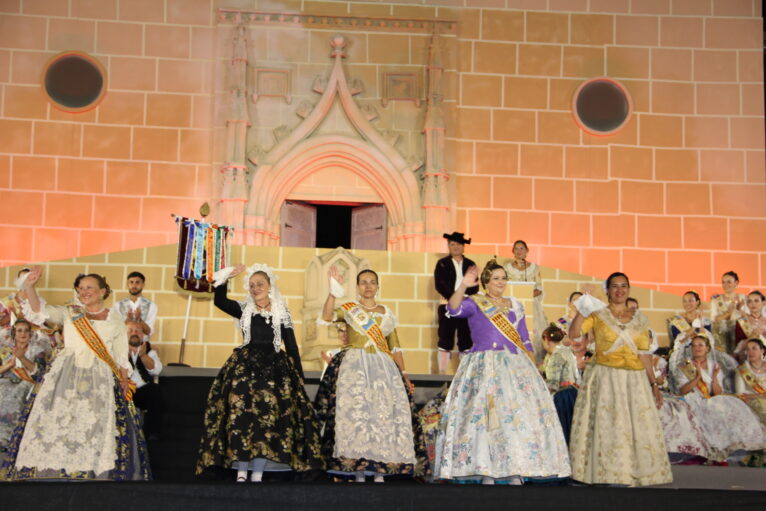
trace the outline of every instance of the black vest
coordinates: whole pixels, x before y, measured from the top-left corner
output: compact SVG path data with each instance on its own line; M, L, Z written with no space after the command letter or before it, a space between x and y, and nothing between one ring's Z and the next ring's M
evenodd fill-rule
M137 357L135 364L133 361L132 352L129 357L130 363L134 370L138 370L139 373L146 384L153 383L154 381L153 377L151 376L141 360L141 357ZM147 340L146 344L147 354L151 351L151 344Z

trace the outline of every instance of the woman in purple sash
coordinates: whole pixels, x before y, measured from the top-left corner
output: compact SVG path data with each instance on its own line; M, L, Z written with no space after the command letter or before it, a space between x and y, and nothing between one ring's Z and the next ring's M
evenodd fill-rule
M523 478L566 477L570 474L568 450L554 405L545 383L535 365L523 307L517 299L502 297L508 281L506 270L492 259L481 274L481 283L485 291L465 298L465 290L478 282L478 269L474 266L468 270L459 287L449 300L447 312L450 316L467 318L474 345L461 360L442 410L442 420L437 440L434 479L473 481L492 484L499 480L521 485Z

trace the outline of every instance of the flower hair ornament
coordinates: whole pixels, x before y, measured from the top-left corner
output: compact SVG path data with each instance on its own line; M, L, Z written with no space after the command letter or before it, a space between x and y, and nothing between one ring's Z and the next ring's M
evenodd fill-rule
M247 298L239 304L243 311L239 321L243 333L244 341L243 346L251 341L251 332L252 316L259 315L265 318L266 322L271 324L274 336L273 343L275 351L280 352L282 347L281 325L292 329L292 323L290 315L283 298L276 284L278 277L274 272L272 268L265 264L255 263L244 271L245 276L244 283ZM272 309L268 311L258 309L252 296L249 291L249 280L257 272L261 272L268 276L270 284L268 295ZM234 269L234 267L228 267L214 273L214 286L218 286L226 282Z

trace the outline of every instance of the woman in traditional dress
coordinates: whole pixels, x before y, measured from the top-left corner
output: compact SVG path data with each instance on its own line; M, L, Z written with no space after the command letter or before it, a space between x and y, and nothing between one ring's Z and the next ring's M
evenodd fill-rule
M277 277L267 265L255 264L248 268L242 265L219 270L215 275L215 306L227 314L238 319L245 343L235 349L217 375L209 392L203 431L196 469L197 475L223 468L237 470L236 481L241 482L250 481L261 482L265 471L288 471L305 472L324 469L319 442L319 427L316 416L304 388L303 372L290 314L276 284ZM240 303L227 297L229 279L246 271L245 288L248 292L246 300Z
M538 364L542 362L545 353L542 344L542 332L548 325L542 301L544 296L540 269L538 265L532 262L526 260L529 250L525 241L521 240L516 240L513 245L513 250L514 258L508 261L504 267L508 276L508 280L516 282L534 282L533 295L533 302L534 310L532 343L536 360Z
M367 476L373 476L374 482L383 482L386 475L426 476L426 453L419 421L415 413L410 384L405 372L403 357L396 330L396 319L390 308L375 301L379 286L378 274L371 270L362 270L357 276L356 281L359 300L345 303L340 307L335 308L335 299L343 296L343 278L334 266L330 271L331 291L323 307L321 323L344 321L347 325L348 342L329 364L321 381L315 401L315 407L324 429L322 443L323 452L328 461L328 470L331 474L353 476L357 482L364 482Z
M691 359L679 365L676 370L680 391L696 416L704 431L706 439L711 448L709 459L721 462L736 451L756 451L766 447L763 427L758 418L742 400L730 395L723 395L722 376L720 367L709 355L711 351L711 342L707 335L699 334L692 338Z
M744 312L746 300L746 296L737 292L740 277L733 271L728 271L722 275L722 283L723 293L712 295L711 300L711 308L710 313L713 325L713 333L716 349L732 354L736 345L734 338L735 323Z
M735 340L736 346L734 350L733 355L740 364L747 359L747 343L750 338L759 338L766 343L766 316L763 311L764 305L766 298L760 291L756 290L748 294L746 300L747 308L747 312L740 315L735 324Z
M766 360L766 346L761 338L754 338L747 341L746 347L747 359L738 369L736 381L736 391L739 396L751 409L758 417L762 424L766 426ZM763 450L749 456L743 461L747 466L756 467L766 467L766 455Z
M40 349L47 353L57 344L54 334L55 330L44 325L44 312L35 313L30 309L24 288L24 283L31 270L30 268L23 268L18 272L14 285L16 291L0 300L0 327L9 327L0 329L0 346L10 346L14 344L10 336L11 332L11 326L19 319L27 319L32 329L30 340L30 345ZM41 310L44 310L46 303L42 297L38 297L41 303Z
M714 342L713 331L713 322L703 315L700 298L696 291L687 291L682 298L683 311L667 319L668 334L671 344L671 353L669 359L668 384L670 394L679 394L679 386L675 377L677 373L676 368L682 363L691 358L691 338L698 334L710 333L709 339ZM734 379L738 362L723 349L712 349L710 355L721 368L724 391L730 393L734 391ZM727 281L732 277L728 276Z
M736 382L736 392L750 407L756 414L764 425L766 425L766 359L766 346L760 338L748 339L746 346L747 360L739 366Z
M637 486L671 483L672 478L657 408L661 405L661 393L654 376L649 348L648 319L639 311L627 308L625 303L630 291L629 277L622 273L614 273L605 281L609 306L587 294L576 301L578 313L572 322L569 334L572 339L578 338L585 332L593 332L595 343L595 354L584 374L575 406L570 443L573 479L590 484L611 484Z
M32 394L11 438L6 459L0 470L0 477L13 480L30 479L80 479L145 480L151 478L143 435L136 422L126 396L130 396L128 373L129 369L127 336L123 318L119 313L106 307L104 301L111 293L104 277L98 274L80 275L74 280L75 300L67 306L46 306L43 312L34 286L41 276L41 268L34 268L26 279L24 287L32 311L44 313L49 324L63 325L64 346L51 364L38 390Z
M460 285L448 302L447 312L450 316L467 318L474 345L461 360L442 410L442 419L436 447L435 479L478 481L489 485L501 480L512 484L522 484L524 478L566 477L571 473L566 444L551 396L535 364L527 329L523 307L517 299L502 297L509 279L504 268L491 259L481 274L481 283L486 292L465 297L465 290L478 284L478 270L474 265L466 273Z
M581 379L577 364L577 359L571 348L562 344L566 334L555 324L551 325L543 331L543 345L547 353L544 368L544 376L549 389L553 395L553 399L567 444L570 440L572 417L578 389Z
M670 391L670 383L676 380L668 375L673 373L679 361L683 361L679 354L683 353L688 349L684 346L689 344L695 333L687 333L684 342L681 337L683 333L678 335L680 346L669 363L659 352L668 348L660 348L652 355L655 380L662 391L662 406L659 411L667 450L672 464L702 462L715 454L708 443L702 426L692 408L683 397L677 395L677 390ZM697 331L707 331L701 329Z
M32 326L26 319L17 319L11 328L10 338L14 343L12 347L0 347L0 451L4 451L30 392L38 376L45 364L45 352L42 346L31 344Z

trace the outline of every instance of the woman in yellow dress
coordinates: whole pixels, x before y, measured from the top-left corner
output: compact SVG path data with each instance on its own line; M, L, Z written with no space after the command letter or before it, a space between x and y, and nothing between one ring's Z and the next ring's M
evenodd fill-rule
M590 484L610 484L636 486L665 484L673 481L658 411L662 398L658 384L655 380L649 348L648 320L641 312L628 309L625 303L630 291L629 277L622 273L613 273L606 281L608 306L587 294L576 301L578 313L572 321L569 334L572 339L579 338L583 333L592 332L595 340L595 354L585 371L575 406L570 444L573 479Z

